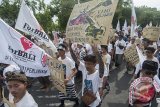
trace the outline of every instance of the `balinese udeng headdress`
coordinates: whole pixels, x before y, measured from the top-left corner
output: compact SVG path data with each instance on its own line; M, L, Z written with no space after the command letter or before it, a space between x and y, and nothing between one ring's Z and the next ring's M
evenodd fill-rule
M19 72L21 73L17 72L10 72L10 71L6 73L5 76L6 76L6 80L7 82L10 81L14 81L14 80L22 82L27 82L27 78L25 74L23 73L25 72Z

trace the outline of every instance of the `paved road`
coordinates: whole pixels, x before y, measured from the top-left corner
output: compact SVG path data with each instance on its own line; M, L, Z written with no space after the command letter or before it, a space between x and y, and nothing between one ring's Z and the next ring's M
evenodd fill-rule
M126 70L124 65L122 65L121 69L115 69L110 73L110 77L109 81L110 81L111 90L109 94L105 97L102 103L102 106L100 107L128 107L128 91L129 85L131 81L132 75L125 74L125 72ZM60 103L57 96L57 90L53 88L51 89L47 92L43 91L39 89L40 85L39 82L36 81L33 85L33 89L32 87L29 91L34 97L34 98L39 105L39 107L57 107ZM69 101L66 101L65 103L66 107L72 107L74 103ZM80 89L80 85L81 84L77 83L78 85L77 90L79 91ZM156 103L154 102L152 106L153 107L157 107Z

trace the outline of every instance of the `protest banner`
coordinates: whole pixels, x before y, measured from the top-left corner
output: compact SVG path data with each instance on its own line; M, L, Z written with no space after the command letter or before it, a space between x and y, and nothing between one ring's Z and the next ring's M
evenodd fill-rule
M119 0L93 0L88 2L80 4L76 4L73 9L68 22L67 25L66 31L66 35L67 39L69 39L73 42L89 43L93 43L106 44L108 41L108 36L114 14Z
M14 64L16 63L20 68L24 73L25 71L26 76L31 77L35 77L46 76L50 75L50 72L48 71L47 60L48 54L46 54L44 50L43 50L37 46L32 42L25 37L23 36L18 32L7 24L1 19L0 20L0 37L1 35L0 44L0 50L1 48L0 57L0 61L1 63Z
M59 41L58 32L52 31L53 36L54 38L53 42L56 47L58 47Z
M145 27L143 30L143 37L148 39L152 41L156 41L154 42L158 41L160 33L160 27Z
M136 46L134 45L132 45L132 46L125 50L124 54L126 61L127 61L133 64L134 65L136 65L139 61L139 56L137 52Z
M66 93L66 88L64 82L64 74L63 65L61 61L59 61L55 58L49 58L48 62L50 73L51 71L51 78L54 80L53 83L56 88L63 93Z
M26 1L22 0L21 8L20 9L16 23L15 28L23 32L28 34L29 35L36 37L46 44L46 46L52 47L51 48L54 53L57 52L56 48L52 42L49 38L47 34L44 31L38 22L33 13L29 8L25 2Z

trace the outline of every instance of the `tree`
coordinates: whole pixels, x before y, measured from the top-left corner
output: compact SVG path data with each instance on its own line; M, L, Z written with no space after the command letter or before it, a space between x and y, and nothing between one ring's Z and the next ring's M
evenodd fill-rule
M20 0L16 0L13 2L8 1L10 0L2 0L2 4L0 6L0 17L6 22L13 27L15 26L16 20L18 15L20 4Z

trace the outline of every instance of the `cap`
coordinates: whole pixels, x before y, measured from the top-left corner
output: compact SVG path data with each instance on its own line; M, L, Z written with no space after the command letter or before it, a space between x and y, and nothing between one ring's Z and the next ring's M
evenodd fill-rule
M61 50L65 51L66 50L66 46L63 44L59 44L59 45L57 49L57 50Z

